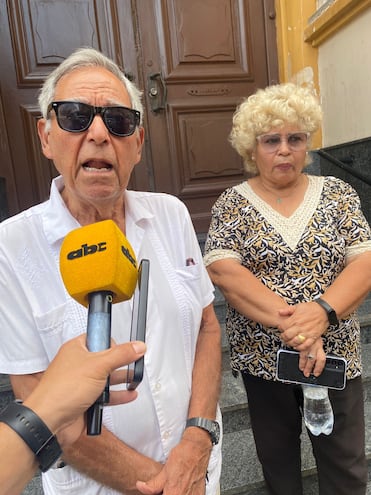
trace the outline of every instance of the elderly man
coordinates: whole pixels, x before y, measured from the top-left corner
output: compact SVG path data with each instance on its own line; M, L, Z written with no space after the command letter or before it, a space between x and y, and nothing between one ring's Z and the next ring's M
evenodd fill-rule
M89 437L84 434L63 455L64 468L50 470L42 477L45 494L123 494L212 495L218 494L221 463L221 446L217 429L221 421L218 405L221 361L220 330L213 308L213 287L205 269L190 217L183 203L170 195L126 190L131 173L140 159L144 135L141 120L140 93L113 62L95 50L84 48L75 52L50 74L41 91L39 101L43 117L37 125L44 155L53 161L60 174L53 182L49 200L3 222L0 227L0 281L2 345L0 351L0 372L9 373L14 391L18 398L25 399L35 386L62 343L86 330L87 311L67 294L60 275L58 261L61 244L67 233L78 227L109 219L113 220L126 236L139 259L148 258L151 264L148 296L147 347L144 378L138 390L138 399L130 404L105 409L103 430L100 436ZM114 305L112 311L112 336L118 343L130 340L132 300Z

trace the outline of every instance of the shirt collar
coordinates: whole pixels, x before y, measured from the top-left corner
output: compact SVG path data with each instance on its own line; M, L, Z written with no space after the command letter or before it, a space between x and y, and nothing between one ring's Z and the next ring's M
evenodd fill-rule
M45 209L43 217L44 232L50 244L57 242L65 237L67 233L81 226L79 223L71 214L63 200L61 193L64 187L63 176L59 176L52 181L49 200Z
M125 212L126 222L131 221L132 223L139 224L143 221L149 219L153 218L154 214L146 205L147 201L140 201L140 197L144 197L151 193L148 193L135 191L125 190Z
M49 200L44 211L43 220L45 234L50 244L60 241L71 231L81 226L77 220L72 215L68 209L61 195L64 185L64 181L62 176L58 176L52 180ZM146 207L144 202L137 201L138 196L148 194L134 191L125 191L125 214L127 225L139 224L144 220L152 218L153 214L151 210Z

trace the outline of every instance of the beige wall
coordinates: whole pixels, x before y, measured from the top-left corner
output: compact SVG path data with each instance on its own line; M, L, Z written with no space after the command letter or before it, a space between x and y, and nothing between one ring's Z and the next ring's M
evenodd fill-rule
M356 17L350 22L319 45L318 56L318 67L320 92L324 115L324 119L322 132L323 146L329 146L371 136L371 8L367 8L361 15Z
M312 84L321 98L324 111L324 120L322 132L314 140L314 147L330 146L371 136L371 0L275 0L277 19L276 19L280 77L281 82L290 80L303 84Z
M316 93L319 93L317 62L318 48L309 43L303 42L303 34L311 15L316 11L317 5L316 0L275 0L278 55L280 82L284 82L291 81L301 85L312 86ZM312 142L314 148L322 146L321 132L317 132Z

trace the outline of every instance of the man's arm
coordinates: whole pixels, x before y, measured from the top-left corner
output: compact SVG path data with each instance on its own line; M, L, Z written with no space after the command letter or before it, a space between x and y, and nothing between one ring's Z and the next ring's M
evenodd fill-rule
M0 494L3 495L20 493L24 487L32 477L36 471L38 467L34 453L28 447L19 435L5 423L0 423L0 456L2 467L0 471Z
M190 427L185 429L180 443L172 450L163 470L159 475L147 483L138 482L137 486L141 492L148 495L161 493L165 490L172 495L205 495L205 479L212 446L209 434L205 431L197 427ZM221 337L220 326L211 303L204 309L197 343L195 359L192 377L192 390L188 413L188 417L200 417L215 419L221 384Z
M221 329L212 304L203 309L201 324L197 343L194 366L192 376L192 394L191 396L188 417L195 417L199 416L208 418L215 419L216 409L220 394L221 380Z
M89 437L84 433L72 447L65 449L63 457L68 464L99 482L119 491L132 495L140 493L136 490L136 480L146 481L156 477L161 472L161 484L168 483L171 495L203 494L205 486L205 475L211 450L210 436L204 431L196 427L187 428L179 445L172 451L168 460L164 466L137 452L125 444L103 427L101 436ZM220 390L221 362L221 341L220 328L213 307L210 305L204 309L197 345L192 380L192 391L188 417L199 416L214 419ZM16 396L24 399L36 384L38 375L12 376L12 383ZM195 482L198 487L193 489Z
M84 432L78 441L72 446L65 450L64 459L70 465L102 484L110 487L120 492L125 492L125 494L136 494L140 493L136 489L136 481L139 479L149 479L157 474L163 467L163 465L139 453L125 444L112 433L104 427L102 427L102 433L98 436L87 436Z
M84 473L97 481L114 489L129 494L139 494L134 485L138 479L147 480L154 476L161 470L163 466L149 458L140 454L123 443L103 426L101 435L90 437L83 433L73 445L64 449L63 458L67 463L79 471ZM20 399L25 400L32 391L42 377L42 373L31 375L11 375L11 381L15 396ZM64 434L68 435L68 429Z
M122 344L101 352L91 353L86 349L84 336L80 336L64 344L44 374L37 374L22 381L22 387L17 383L17 379L12 378L18 392L22 388L24 394L28 396L23 405L35 412L36 418L40 419L53 434L57 434L58 440L62 448L66 448L67 443L73 443L82 431L84 425L83 413L96 398L103 388L106 382L107 376L111 375L112 384L123 379L120 372L113 372L118 368L142 356L145 349L144 343ZM6 423L12 418L11 413L6 414L0 413L0 460L2 467L0 471L0 495L20 493L25 485L32 477L38 466L35 454L21 436ZM116 391L111 394L112 402L116 404L128 402L136 398L137 392L121 391ZM60 437L60 433L62 429L72 424L76 427L76 435ZM27 394L30 387L34 387L32 392Z
M65 458L68 463L101 483L129 494L138 494L136 487L143 493L160 493L166 488L171 495L203 495L205 488L205 477L212 447L209 434L200 428L190 427L185 430L181 441L172 451L164 466L158 463L127 446L106 429L102 428L102 434L97 437L88 437L84 434L66 453ZM221 376L221 337L220 328L212 304L204 308L197 344L192 379L192 389L188 417L198 416L215 419L217 404L220 392ZM137 480L146 481L152 480L149 485L141 483L136 484Z

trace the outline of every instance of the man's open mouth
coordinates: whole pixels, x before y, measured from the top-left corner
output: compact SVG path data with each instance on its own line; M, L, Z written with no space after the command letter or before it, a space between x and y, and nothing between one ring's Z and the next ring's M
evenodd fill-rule
M100 171L105 172L111 170L113 167L110 163L102 161L99 161L91 160L89 161L84 163L83 166L84 170L89 171L98 172Z

